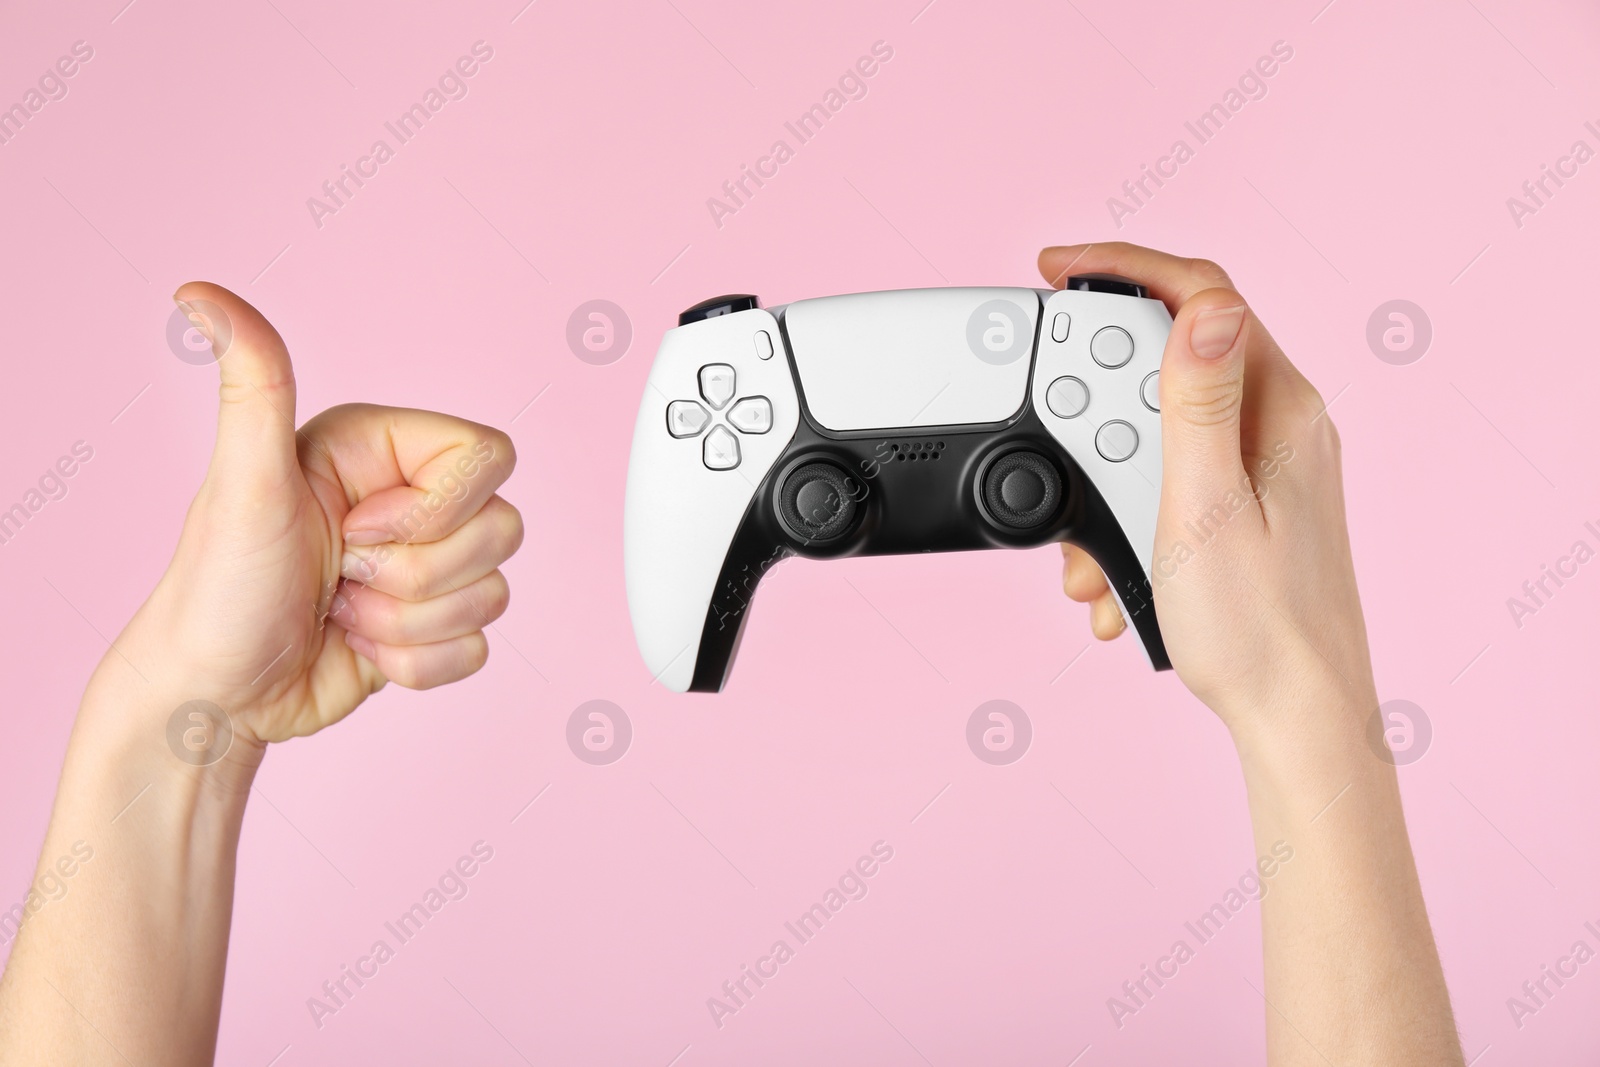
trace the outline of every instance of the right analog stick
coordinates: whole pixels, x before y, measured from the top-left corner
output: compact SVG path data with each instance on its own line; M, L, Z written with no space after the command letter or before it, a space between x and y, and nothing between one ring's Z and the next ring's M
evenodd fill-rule
M829 463L817 462L804 465L791 472L783 482L778 497L779 515L789 532L804 541L826 541L835 539L849 530L857 514L857 499L861 494L860 484L840 468Z
M981 490L983 501L991 517L1001 526L1015 530L1030 530L1047 522L1057 513L1062 497L1062 481L1054 465L1037 453L1023 451L1008 453L990 464L984 475Z

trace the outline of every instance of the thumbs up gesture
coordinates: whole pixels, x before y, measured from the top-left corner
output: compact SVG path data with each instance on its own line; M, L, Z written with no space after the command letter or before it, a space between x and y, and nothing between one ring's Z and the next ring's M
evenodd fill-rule
M237 734L257 743L308 735L343 718L389 680L418 690L458 680L483 667L489 648L483 631L506 609L510 589L498 568L522 542L522 519L496 492L516 464L512 441L500 430L432 412L356 404L331 408L297 428L295 379L286 345L256 308L220 286L196 282L181 286L174 299L213 347L220 373L220 405L214 454L168 570L119 642L149 681L177 700L203 698L227 710Z

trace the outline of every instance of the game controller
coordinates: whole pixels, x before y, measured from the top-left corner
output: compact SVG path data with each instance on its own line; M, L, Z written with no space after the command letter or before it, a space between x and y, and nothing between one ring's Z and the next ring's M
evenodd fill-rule
M672 691L717 692L728 678L756 587L771 566L788 556L823 558L1073 543L1098 562L1155 670L1170 668L1150 592L1161 468L1158 374L1172 317L1140 284L1102 274L1072 277L1064 289L960 288L904 290L823 297L763 310L753 295L723 296L694 306L666 333L649 375L634 431L625 500L624 547L627 596L638 645L651 675Z

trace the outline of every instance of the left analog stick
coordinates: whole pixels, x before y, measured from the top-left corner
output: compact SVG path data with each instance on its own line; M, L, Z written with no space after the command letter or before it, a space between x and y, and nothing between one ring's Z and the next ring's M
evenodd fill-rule
M860 486L849 474L830 463L818 462L804 465L791 472L784 481L778 495L779 517L789 532L804 541L826 541L836 539L849 530L856 516Z

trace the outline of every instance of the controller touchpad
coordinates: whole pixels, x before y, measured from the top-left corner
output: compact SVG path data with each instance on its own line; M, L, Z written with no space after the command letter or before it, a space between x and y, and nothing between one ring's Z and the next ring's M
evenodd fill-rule
M1021 409L1028 386L1040 300L1034 290L1021 288L944 288L845 295L799 301L786 306L784 319L796 370L810 413L819 425L836 431L1003 422Z

